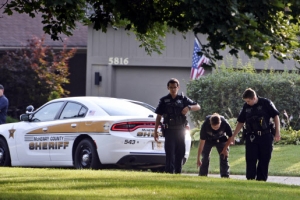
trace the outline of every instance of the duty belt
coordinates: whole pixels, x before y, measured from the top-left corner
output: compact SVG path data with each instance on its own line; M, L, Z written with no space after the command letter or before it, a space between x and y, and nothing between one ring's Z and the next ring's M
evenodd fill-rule
M221 141L218 139L207 139L207 141L212 142L220 143L219 142Z
M250 132L250 134L254 134L259 136L269 133L271 133L270 130L265 130L263 131L258 131Z
M167 124L165 124L165 129L181 129L185 128L185 125L173 125L171 126Z

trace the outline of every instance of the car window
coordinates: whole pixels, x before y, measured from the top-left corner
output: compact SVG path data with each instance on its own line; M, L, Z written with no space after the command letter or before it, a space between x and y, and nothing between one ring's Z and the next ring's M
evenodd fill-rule
M150 115L154 115L156 114L149 109L143 106L126 101L120 100L119 101L115 100L110 100L112 101L102 101L102 102L98 104L101 108L111 116L140 116L147 117Z
M52 103L48 104L37 111L33 116L32 121L47 121L54 120L55 118L55 117L63 104L65 103L63 102L54 102L56 103Z
M156 108L148 104L141 102L133 101L129 101L132 103L137 104L146 108L152 111L153 112L155 112Z
M84 117L86 113L87 109L81 105L77 103L72 102L68 102L64 109L63 110L59 119L66 119L73 118Z
M87 112L87 108L86 108L82 106L80 110L78 115L80 116L78 117L84 117Z

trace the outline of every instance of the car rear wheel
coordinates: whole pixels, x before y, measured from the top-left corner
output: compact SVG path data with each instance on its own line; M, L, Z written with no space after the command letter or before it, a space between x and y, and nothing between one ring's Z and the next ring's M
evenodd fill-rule
M9 151L8 146L6 142L3 138L0 138L0 166L11 166L11 160Z
M74 167L78 169L99 169L100 167L100 162L96 148L96 146L92 140L90 139L83 139L83 140L79 142L78 146L76 148L74 159Z

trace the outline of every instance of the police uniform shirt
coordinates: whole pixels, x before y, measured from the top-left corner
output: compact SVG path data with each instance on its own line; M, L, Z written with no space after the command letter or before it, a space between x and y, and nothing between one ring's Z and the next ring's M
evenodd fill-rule
M168 94L160 99L159 103L155 111L155 113L160 115L167 114L167 106L165 106L169 103L182 103L184 108L189 105L197 105L197 102L195 102L187 97L182 95L178 95L173 99L171 95L172 94Z
M7 98L6 99L5 95L1 95L3 96L0 96L0 124L1 124L5 123L6 119L6 116L9 102Z
M221 115L221 124L219 129L217 130L212 129L210 122L210 115L206 117L206 119L202 125L200 133L200 139L203 140L216 140L221 139L223 143L224 142L228 141L227 140L226 134L229 137L233 136L232 135L232 130L228 122Z
M247 118L247 116L249 116L256 111L258 111L262 109L266 114L267 115L268 115L266 119L267 120L266 123L268 124L270 123L270 119L271 117L273 118L277 115L279 115L279 111L276 108L272 101L269 100L269 99L258 97L258 102L252 106L251 106L246 103L244 103L244 105L237 119L237 121L241 123L245 123Z

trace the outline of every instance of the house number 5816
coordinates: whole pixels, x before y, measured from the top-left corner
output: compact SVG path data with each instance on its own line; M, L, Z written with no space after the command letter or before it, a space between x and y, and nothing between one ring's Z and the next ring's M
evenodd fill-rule
M128 58L116 57L109 57L109 61L108 64L111 65L128 65L129 63Z

